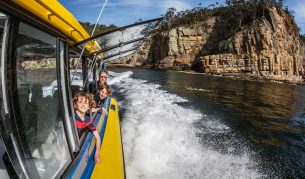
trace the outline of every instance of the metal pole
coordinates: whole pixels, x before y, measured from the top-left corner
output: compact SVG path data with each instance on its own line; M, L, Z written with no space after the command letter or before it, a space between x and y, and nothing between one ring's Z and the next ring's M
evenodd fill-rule
M108 0L105 0L105 1L100 12L96 22L93 30L90 36L91 37L92 37L95 31L100 18L104 9L106 5ZM79 65L79 62L82 57L85 50L86 44L87 44L86 42L82 48L82 50L80 55L78 59L78 62L76 68L77 69ZM74 73L72 77L71 84L69 85L71 85L74 78ZM86 80L87 82L87 79Z

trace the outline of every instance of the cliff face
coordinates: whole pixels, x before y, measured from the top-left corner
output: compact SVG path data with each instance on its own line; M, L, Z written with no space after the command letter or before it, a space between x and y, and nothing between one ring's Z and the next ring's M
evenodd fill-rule
M207 73L218 74L229 74L234 73L243 74L270 79L294 82L301 82L304 73L303 62L304 54L303 45L300 44L299 33L293 18L283 11L274 7L269 9L263 17L252 22L245 26L236 29L235 33L226 33L225 25L231 25L222 17L214 16L194 27L181 27L175 28L166 33L162 33L152 34L150 38L144 42L138 51L134 54L120 59L119 63L126 64L133 66L153 66L157 68L190 68Z

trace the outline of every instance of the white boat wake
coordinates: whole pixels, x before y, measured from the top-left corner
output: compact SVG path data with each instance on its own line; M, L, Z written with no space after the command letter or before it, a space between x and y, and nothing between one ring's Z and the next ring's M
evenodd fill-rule
M109 83L117 89L119 94L123 94L125 99L122 103L122 108L126 109L121 123L124 151L127 178L133 179L168 178L177 179L196 178L200 179L207 178L257 178L262 177L256 168L256 164L252 161L247 153L237 155L235 154L224 154L200 144L200 139L197 134L201 132L207 133L212 132L224 133L230 131L229 127L222 123L193 109L182 107L179 103L187 102L187 100L163 90L161 90L159 85L146 82L147 81L131 78L132 72L127 72L119 73L109 72L112 77ZM205 127L206 131L201 131L193 125L200 120Z

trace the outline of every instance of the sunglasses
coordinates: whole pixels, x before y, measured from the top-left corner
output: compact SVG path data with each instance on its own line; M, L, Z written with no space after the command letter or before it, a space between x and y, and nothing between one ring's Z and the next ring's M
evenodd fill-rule
M98 78L106 78L107 80L107 76L101 76Z

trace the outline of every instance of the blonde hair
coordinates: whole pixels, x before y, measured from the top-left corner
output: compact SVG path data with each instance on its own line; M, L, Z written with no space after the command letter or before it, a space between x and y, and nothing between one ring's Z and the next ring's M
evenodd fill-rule
M78 102L79 98L86 98L84 99L88 100L89 106L89 108L94 108L96 105L93 95L88 93L83 92L79 92L74 96L73 101L73 105L74 105Z

